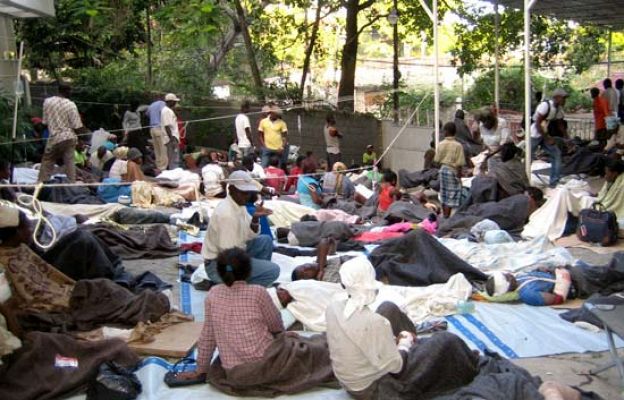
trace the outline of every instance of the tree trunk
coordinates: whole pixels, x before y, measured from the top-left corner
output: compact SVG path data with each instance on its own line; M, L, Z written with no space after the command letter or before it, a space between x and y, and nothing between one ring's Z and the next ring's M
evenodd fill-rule
M343 47L341 63L341 75L338 94L338 108L346 110L354 111L354 99L348 99L353 97L355 88L355 77L357 58L358 44L358 26L357 19L359 11L359 0L347 0L345 7L347 11L345 30L346 28L346 40ZM348 101L339 101L346 99Z
M147 52L147 85L148 89L152 88L153 79L152 54L152 45L151 22L151 18L150 14L151 2L146 5L146 16Z
M305 90L305 85L310 67L311 58L315 47L319 29L321 16L321 11L323 3L323 0L317 0L317 8L314 22L309 40L308 45L306 49L299 90L299 99L303 101Z
M263 81L260 72L255 55L251 38L244 10L240 0L234 0L237 15L239 24L244 41L250 65L252 75L257 94L260 99L264 99Z
M238 31L236 26L233 25L222 40L221 43L212 55L210 59L209 68L212 73L216 73L218 70L225 57L232 48L240 32Z

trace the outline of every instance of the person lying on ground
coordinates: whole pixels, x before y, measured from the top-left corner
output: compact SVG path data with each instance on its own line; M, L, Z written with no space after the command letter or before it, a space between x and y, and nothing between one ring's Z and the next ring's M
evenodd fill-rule
M228 196L219 203L214 211L210 220L202 249L207 274L210 280L217 283L221 283L221 278L217 271L216 258L220 252L236 247L246 249L251 259L252 270L249 279L249 283L269 286L279 277L279 266L270 261L273 251L273 243L271 237L259 234L259 217L269 213L261 207L257 207L253 218L248 212L245 206L249 200L250 196L258 192L258 186L246 171L235 171L229 176Z
M489 276L486 285L486 293L491 297L498 297L512 292L517 295L517 299L526 304L534 306L550 306L564 303L570 294L572 284L570 272L565 268L556 268L554 272L538 270L524 273L514 274L508 272L496 271Z
M360 399L405 398L419 398L438 393L468 384L478 374L478 355L472 352L459 337L446 332L435 334L429 339L416 338L416 329L412 321L393 303L382 303L375 313L370 307L377 297L377 284L375 280L375 271L365 257L359 257L344 264L340 271L341 282L347 294L332 302L326 310L327 338L333 370L340 383L352 397Z
M297 393L321 384L327 384L335 381L331 367L325 337L321 335L305 338L293 332L285 332L280 313L265 289L249 283L252 272L252 261L242 249L233 248L219 253L216 262L218 274L223 283L212 288L205 300L205 323L198 342L197 371L176 374L179 381L203 379L229 394L276 395L286 393ZM220 354L212 362L215 350Z
M332 238L339 242L345 242L352 238L361 228L356 227L352 224L340 221L319 221L314 217L308 216L304 216L301 221L292 223L290 228L278 228L276 232L278 241L292 245L290 246L316 247L323 238Z
M317 247L317 255L316 262L303 264L296 267L293 271L291 277L292 281L309 279L335 283L340 283L339 272L340 266L345 262L355 257L352 256L338 256L328 259L329 255L335 254L336 248L336 241L331 238L323 238L319 243Z
M530 186L526 173L524 164L520 157L522 151L512 143L505 143L499 148L500 162L489 164L485 161L481 166L489 166L487 174L496 178L498 185L498 200L511 196L522 193Z

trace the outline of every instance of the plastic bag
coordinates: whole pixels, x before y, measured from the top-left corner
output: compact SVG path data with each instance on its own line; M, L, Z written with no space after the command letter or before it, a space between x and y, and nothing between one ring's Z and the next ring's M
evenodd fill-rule
M127 400L136 399L142 390L142 386L138 378L131 369L125 368L114 362L108 362L101 365L97 375L94 380L90 383L87 393L87 400Z

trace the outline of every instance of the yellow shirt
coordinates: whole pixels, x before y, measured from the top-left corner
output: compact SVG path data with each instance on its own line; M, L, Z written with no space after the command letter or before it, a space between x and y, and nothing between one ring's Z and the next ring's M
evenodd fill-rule
M465 157L462 145L453 137L446 137L443 141L439 143L434 160L434 161L439 163L450 167L455 168L461 167L465 165Z
M268 117L261 120L259 127L259 131L264 132L264 140L266 148L273 150L281 150L284 146L283 142L282 135L287 133L287 126L285 122L281 119L273 121Z

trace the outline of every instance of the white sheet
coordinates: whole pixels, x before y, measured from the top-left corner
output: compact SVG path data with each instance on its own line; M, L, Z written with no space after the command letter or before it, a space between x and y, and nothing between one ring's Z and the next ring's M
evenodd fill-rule
M559 266L573 263L575 259L566 248L554 246L544 235L530 241L496 244L475 243L465 239L461 240L444 238L439 241L459 257L481 271L505 270L514 272L531 270L539 266Z
M264 203L265 207L272 210L273 214L268 217L272 225L276 227L283 227L290 228L291 224L294 222L300 221L301 217L307 214L313 214L314 210L312 208L291 202L280 200L269 200Z

